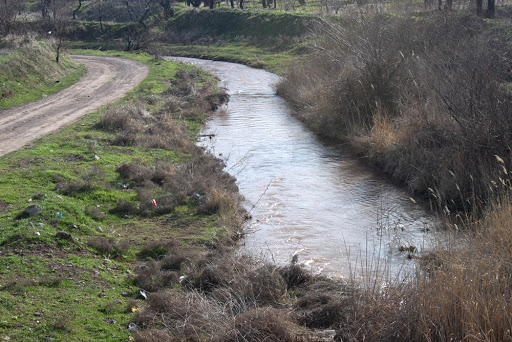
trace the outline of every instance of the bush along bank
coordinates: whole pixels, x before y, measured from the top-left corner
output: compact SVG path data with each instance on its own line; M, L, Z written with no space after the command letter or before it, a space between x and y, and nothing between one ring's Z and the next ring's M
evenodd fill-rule
M216 88L216 80L194 68L154 59L144 54L115 54L119 56L137 59L151 65L151 71L145 81L124 100L85 117L77 123L55 134L42 138L32 146L0 158L0 288L0 335L4 340L39 341L45 338L70 341L85 340L127 340L130 332L127 328L135 313L141 306L142 291L153 291L150 277L141 283L146 266L139 268L132 265L171 254L176 265L193 262L213 248L231 245L237 236L244 215L239 205L238 189L233 179L223 171L223 163L203 151L195 142L201 123L228 97ZM179 278L169 268L160 278L161 282L173 288L180 288Z
M345 18L342 25L324 25L319 40L321 51L302 66L296 66L277 91L295 105L297 115L306 121L319 134L343 140L371 164L407 186L412 192L427 198L435 209L465 211L470 213L483 208L499 187L503 160L507 170L510 166L511 97L509 89L511 60L508 55L509 44L505 28L485 21L481 18L454 13L441 14L433 13L420 17L408 15L402 17L382 14Z
M431 13L420 17L377 14L344 18L343 26L325 25L319 37L319 52L304 65L295 67L279 86L278 92L291 102L297 115L318 133L344 141L370 163L431 201L433 208L443 210L450 219L446 226L456 233L455 239L444 235L430 252L420 257L418 271L407 281L362 280L349 295L346 315L336 323L338 341L502 341L510 339L512 328L511 254L510 145L510 61L506 26L455 13Z

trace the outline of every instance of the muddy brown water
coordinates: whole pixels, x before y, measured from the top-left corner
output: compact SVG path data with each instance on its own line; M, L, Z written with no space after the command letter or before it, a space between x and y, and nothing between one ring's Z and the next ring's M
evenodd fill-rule
M227 171L236 177L241 193L246 198L245 205L252 217L245 227L246 234L241 243L241 251L267 258L279 264L288 263L296 253L301 263L313 271L336 277L346 277L378 272L391 277L400 277L414 269L413 261L408 260L406 252L400 252L400 247L414 246L420 251L430 244L430 233L435 224L434 217L413 201L405 190L394 186L337 146L321 141L297 119L291 115L291 110L283 99L275 95L274 84L279 78L271 73L237 64L185 58L172 58L182 62L194 64L215 74L230 94L229 102L218 115L212 117L203 129L204 138L201 143L217 156L225 160Z

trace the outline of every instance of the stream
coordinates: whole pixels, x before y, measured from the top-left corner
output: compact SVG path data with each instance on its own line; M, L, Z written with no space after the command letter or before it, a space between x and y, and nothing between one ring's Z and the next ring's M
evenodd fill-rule
M394 278L403 277L414 268L415 263L408 258L408 253L400 250L413 245L418 252L429 246L436 219L413 200L405 190L397 187L335 145L322 141L291 114L291 110L283 99L275 95L274 85L279 77L266 71L232 63L169 57L174 60L196 65L214 74L221 80L220 85L226 88L230 96L228 104L209 120L203 129L201 144L225 161L227 171L236 178L241 193L246 199L245 206L253 218L247 222L240 248L241 252L265 258L279 264L287 264L296 254L300 263L314 272L339 278L381 275Z

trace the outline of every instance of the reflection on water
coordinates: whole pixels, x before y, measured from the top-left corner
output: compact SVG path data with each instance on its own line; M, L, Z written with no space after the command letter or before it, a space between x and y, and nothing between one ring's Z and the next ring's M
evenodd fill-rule
M345 276L368 268L389 267L392 274L411 267L404 255L398 252L399 246L415 245L420 250L427 242L429 237L427 232L433 224L433 219L418 205L412 202L406 192L393 186L359 163L342 152L335 146L323 143L300 122L290 114L290 110L285 101L275 95L273 85L278 77L268 72L236 64L183 58L177 60L198 65L217 75L231 96L226 108L227 114L213 117L204 128L204 134L214 134L214 138L203 140L203 144L226 161L227 170L237 178L241 193L246 199L246 206L253 218L246 226L246 236L242 242L242 251L265 256L279 263L288 263L294 254L298 254L301 262L313 270L334 276Z

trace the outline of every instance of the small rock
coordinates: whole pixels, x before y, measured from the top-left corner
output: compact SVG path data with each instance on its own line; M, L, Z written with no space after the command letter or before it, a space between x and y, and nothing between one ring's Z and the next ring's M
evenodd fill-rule
M36 312L35 311L34 316L39 317L41 316L41 313L40 312Z
M122 297L129 297L130 296L127 292L123 291L119 293Z
M40 236L41 235L40 232L35 232L36 237L37 236Z
M72 241L73 239L73 237L69 233L61 231L60 231L56 233L56 236L58 239Z
M44 226L44 224L40 222L35 224L37 225L35 226L42 227Z
M32 202L32 198L28 198L30 199L27 199L26 203L27 201L27 203Z
M8 336L5 336L3 339L4 341L8 341L12 339Z
M26 213L30 216L35 216L41 214L42 210L41 206L37 205L31 205L27 207L26 207L24 211Z
M94 155L93 158L96 160L100 160L101 159L98 155Z
M103 231L102 227L98 226L97 225L96 229L98 232L103 233Z

